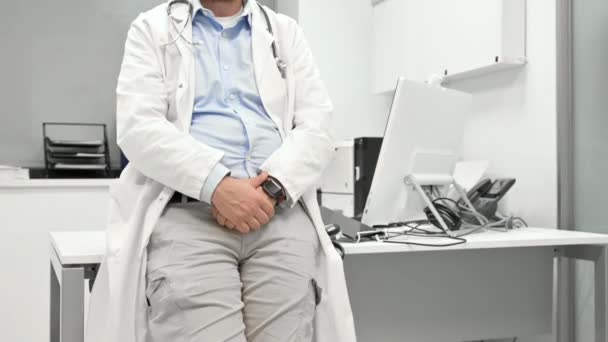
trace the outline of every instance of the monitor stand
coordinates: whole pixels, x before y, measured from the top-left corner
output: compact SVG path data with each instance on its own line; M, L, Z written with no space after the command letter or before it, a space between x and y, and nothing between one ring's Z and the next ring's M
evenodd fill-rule
M475 212L476 210L470 201L465 190L457 183L451 175L433 174L410 174L405 177L404 180L406 186L413 186L416 190L432 213L440 224L443 231L451 237L456 237L465 235L479 228L451 231L443 219L439 214L433 202L423 188L425 186L453 186L456 190L459 196L464 202L468 209ZM483 225L483 221L477 217L478 222Z

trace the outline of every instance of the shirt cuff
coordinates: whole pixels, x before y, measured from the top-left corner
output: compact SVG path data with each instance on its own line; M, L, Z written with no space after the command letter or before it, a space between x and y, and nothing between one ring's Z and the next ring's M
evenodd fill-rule
M230 174L230 170L220 163L217 163L211 171L207 177L201 190L200 196L200 200L206 203L211 204L212 195L215 191L217 187L224 178Z
M287 209L292 207L294 203L290 195L285 190L286 199L278 205L282 208L286 208Z
M280 183L284 193L285 197L285 198L282 202L278 204L279 207L287 209L291 208L294 204L292 198L285 187L284 186L282 181L280 180L270 175L270 176Z

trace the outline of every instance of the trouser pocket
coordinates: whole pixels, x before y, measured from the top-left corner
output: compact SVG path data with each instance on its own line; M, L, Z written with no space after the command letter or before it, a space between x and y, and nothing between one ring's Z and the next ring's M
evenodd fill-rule
M314 322L315 317L316 313L316 308L321 301L322 297L322 289L318 285L316 279L311 279L309 286L309 291L306 297L306 302L302 307L302 317L298 342L310 342L313 340Z
M180 335L184 328L183 323L182 314L176 303L175 296L168 278L162 276L150 279L146 287L146 296L148 303L148 325L151 333L152 341L170 341Z
M322 293L323 291L321 287L320 287L315 279L312 279L311 282L313 289L314 292L315 306L317 306L321 303L322 299Z
M150 318L152 319L159 310L158 310L163 304L167 302L169 296L170 290L168 289L167 278L165 277L157 277L149 280L146 289L146 297L149 308Z

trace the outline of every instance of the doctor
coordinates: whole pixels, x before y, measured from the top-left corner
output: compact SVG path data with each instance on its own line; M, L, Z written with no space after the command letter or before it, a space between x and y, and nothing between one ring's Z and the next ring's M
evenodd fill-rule
M131 162L112 191L106 260L102 265L92 293L85 340L89 342L202 341L285 342L289 341L348 342L356 341L342 263L323 228L314 186L331 158L333 145L329 130L332 107L300 27L291 19L262 7L253 0L185 0L168 2L139 16L130 28L117 89L118 99L117 113L118 143Z

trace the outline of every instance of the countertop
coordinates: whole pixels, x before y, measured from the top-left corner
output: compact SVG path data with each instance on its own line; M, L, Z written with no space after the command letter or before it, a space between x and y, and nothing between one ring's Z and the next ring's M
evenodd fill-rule
M109 178L107 179L41 179L19 180L10 181L8 180L0 180L0 189L29 188L70 188L77 187L81 188L94 187L109 187L118 180Z

